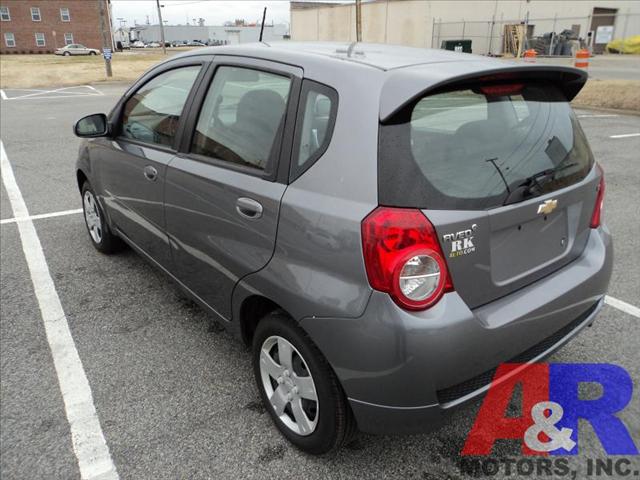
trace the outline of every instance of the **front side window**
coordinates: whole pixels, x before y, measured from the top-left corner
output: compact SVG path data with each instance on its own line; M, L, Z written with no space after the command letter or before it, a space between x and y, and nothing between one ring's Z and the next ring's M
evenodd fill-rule
M582 130L565 97L555 85L533 82L529 83L476 87L425 96L402 110L380 127L379 146L379 191L381 200L385 205L445 209L483 210L521 201L532 195L549 193L573 184L585 178L593 163L593 158Z
M188 66L174 69L163 73L155 77L143 86L128 100L124 107L122 126L122 135L126 138L159 145L172 146L174 141L182 111L190 91L201 68L200 66Z
M37 7L32 7L31 10L31 15L32 21L37 21L37 22L41 21L40 9Z
M10 21L11 19L10 15L10 11L8 7L4 6L0 6L0 20L3 21Z
M73 43L73 34L71 33L65 33L64 37L65 41L65 45L72 45Z
M7 33L9 32L5 33L4 34L5 45L8 47L14 47L16 46L15 37L13 33Z
M324 152L328 146L333 130L337 109L338 96L334 89L306 79L303 85L297 122L296 143L292 165L292 179L296 178L312 165Z
M44 47L46 44L45 37L44 33L35 33L35 36L36 46L40 47Z
M70 13L68 8L60 8L60 13L61 21L66 22L70 22Z
M266 170L269 160L277 156L284 124L286 109L292 80L285 76L242 67L220 66L210 86L197 123L191 146L191 152L238 165L262 170Z

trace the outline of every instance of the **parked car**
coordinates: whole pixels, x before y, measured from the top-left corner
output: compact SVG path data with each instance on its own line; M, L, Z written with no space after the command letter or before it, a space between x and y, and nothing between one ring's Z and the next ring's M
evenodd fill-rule
M501 362L535 362L554 352L592 322L602 306L612 270L612 240L602 218L604 178L569 102L587 82L584 71L563 66L511 64L470 54L382 45L273 43L210 48L170 59L151 69L128 90L108 116L95 113L76 122L75 133L83 138L76 169L89 239L99 252L113 253L126 243L175 281L190 296L252 348L253 369L262 401L282 435L302 450L316 454L338 449L357 429L372 433L404 433L430 430L451 410L483 394Z
M185 45L190 46L206 46L204 43L197 40L194 40L189 42Z
M156 42L152 42L145 45L146 48L159 48L161 47L161 43Z
M74 55L97 55L101 53L100 50L86 47L80 44L70 44L60 48L57 48L54 52L55 55L69 56Z
M141 41L134 41L131 45L132 48L144 48L145 46L145 44Z

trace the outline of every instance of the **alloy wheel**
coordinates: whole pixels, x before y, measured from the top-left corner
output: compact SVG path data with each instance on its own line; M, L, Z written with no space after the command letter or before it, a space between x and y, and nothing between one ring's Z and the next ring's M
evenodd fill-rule
M95 198L92 192L87 190L84 194L83 202L85 221L90 234L94 242L98 244L102 241L102 223L99 209Z
M315 430L318 423L319 405L315 384L306 362L298 350L285 338L278 336L270 336L263 343L260 353L260 370L262 385L271 406L283 424L295 433L302 436L310 435Z

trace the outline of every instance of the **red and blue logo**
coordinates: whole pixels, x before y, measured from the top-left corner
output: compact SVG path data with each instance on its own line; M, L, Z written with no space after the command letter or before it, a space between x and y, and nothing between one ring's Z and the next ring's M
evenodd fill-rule
M523 455L576 455L579 449L578 428L579 418L589 422L608 455L638 455L638 450L627 428L617 414L625 408L632 399L633 383L627 371L620 366L609 364L553 364L539 363L530 365L518 364L504 364L499 367L463 448L462 455L485 456L491 454L495 441L502 439L521 439ZM507 416L507 409L518 384L522 389L522 415L518 417ZM598 383L602 393L597 399L580 399L579 389L581 383Z

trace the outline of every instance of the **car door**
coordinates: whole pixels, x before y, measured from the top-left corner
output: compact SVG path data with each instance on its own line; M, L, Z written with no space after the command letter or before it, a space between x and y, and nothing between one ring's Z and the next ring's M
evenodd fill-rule
M101 184L102 195L112 222L120 234L163 266L169 267L170 254L164 221L163 194L166 167L175 154L184 108L204 66L202 60L185 60L166 65L147 76L119 106L120 111L116 134L108 149L102 151L99 161L95 162Z
M273 254L281 198L286 188L286 180L278 181L283 174L284 160L289 156L297 99L299 94L302 70L295 67L254 59L220 57L211 67L208 79L204 81L187 121L180 154L172 160L167 171L165 193L165 212L176 276L193 292L224 318L230 319L232 290L240 278L265 266Z

